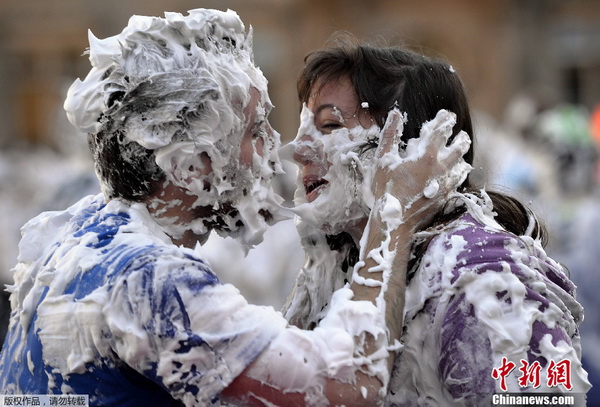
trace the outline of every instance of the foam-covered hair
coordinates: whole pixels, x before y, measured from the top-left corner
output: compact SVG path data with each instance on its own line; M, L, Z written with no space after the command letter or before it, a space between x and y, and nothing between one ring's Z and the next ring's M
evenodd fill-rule
M89 31L89 57L92 69L83 81L77 79L70 88L64 106L71 123L82 132L96 134L110 118L119 121L119 112L128 108L127 103L133 100L138 92L166 97L166 104L162 113L172 115L161 118L166 123L184 108L194 110L193 101L209 98L212 91L219 91L218 75L238 70L244 71L245 75L234 72L229 73L238 76L236 85L245 89L230 89L229 98L237 96L242 104L247 97L250 81L257 82L260 91L267 84L259 69L254 66L252 47L252 30L246 34L244 24L232 9L225 12L217 10L197 9L190 11L188 17L178 13L165 13L165 18L142 16L132 16L128 24L120 34L100 40ZM149 149L167 145L164 134L161 140L156 140L150 135L136 140ZM154 109L158 107L146 104L134 108L129 105L131 112Z
M255 121L264 123L272 107L267 91L267 80L253 61L252 30L246 31L243 23L235 12L231 10L194 9L185 16L179 13L165 13L165 17L133 16L120 34L101 40L89 33L89 57L92 68L84 80L77 79L69 89L64 105L69 121L81 131L90 134L97 151L108 151L107 145L118 151L116 161L137 167L157 166L150 176L137 177L134 183L150 185L165 176L168 181L185 188L198 199L195 205L217 206L226 202L237 207L250 191L265 190L260 198L276 203L270 184L274 172L280 170L278 154L279 134L266 137L264 150L255 159L254 169L240 168L239 159L241 140L247 128L253 125L243 112L251 100L251 88L259 92ZM130 197L117 193L117 186L134 178L115 166L109 168L96 157L96 167L104 194L109 198L120 197L130 200L142 200L149 190L134 191ZM210 159L211 173L208 179L199 179L198 174L203 167L202 156ZM227 221L230 230L240 223L236 217ZM136 164L145 153L150 158L144 164ZM274 206L263 202L259 207ZM246 207L257 207L246 202Z
M252 31L246 32L243 23L235 12L206 9L194 9L186 17L179 13L165 13L165 18L141 16L132 16L121 34L100 40L89 32L89 57L92 69L83 81L77 79L69 89L64 106L71 123L81 131L90 134L104 133L104 138L118 136L122 145L133 141L146 149L155 151L158 166L175 180L190 179L198 156L204 152L210 157L213 170L218 175L221 169L233 160L237 160L239 140L246 126L243 109L250 99L250 87L256 88L261 96L261 104L270 110L271 106L267 91L267 82L259 68L254 65L252 47ZM230 189L229 182L220 183L217 177L212 184L221 190ZM139 154L137 146L129 150ZM121 148L125 156L127 149Z

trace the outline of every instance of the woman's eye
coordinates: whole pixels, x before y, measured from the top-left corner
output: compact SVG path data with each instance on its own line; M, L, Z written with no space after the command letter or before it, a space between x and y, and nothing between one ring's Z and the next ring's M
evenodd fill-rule
M338 129L342 127L343 126L339 123L331 122L333 123L326 123L322 125L321 124L321 129L325 131L331 132L332 131Z

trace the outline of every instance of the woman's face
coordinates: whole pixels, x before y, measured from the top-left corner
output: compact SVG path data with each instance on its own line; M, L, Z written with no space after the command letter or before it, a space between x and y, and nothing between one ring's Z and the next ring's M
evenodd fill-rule
M374 123L365 106L359 101L350 81L346 77L328 82L312 93L301 114L301 122L297 138L290 144L293 150L293 158L300 168L295 199L297 205L296 211L302 218L329 233L351 232L366 219L370 208L370 186L373 150L364 148L377 140L379 129Z

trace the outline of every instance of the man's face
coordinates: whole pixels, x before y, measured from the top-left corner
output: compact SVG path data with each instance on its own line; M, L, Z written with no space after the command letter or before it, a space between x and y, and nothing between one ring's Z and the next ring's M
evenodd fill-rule
M226 194L227 198L220 200L219 205L206 206L198 209L199 217L206 217L207 212L217 216L215 221L209 223L212 228L228 230L223 217L237 216L238 212L235 205L236 197L240 195L237 191L244 191L240 194L244 196L250 195L254 183L259 180L264 157L268 154L267 145L272 142L274 135L266 116L266 110L261 101L260 94L256 88L250 88L250 100L243 110L245 126L239 147L239 161L232 158L232 162L227 171L234 175L231 179L233 190L231 194ZM204 165L199 175L206 181L213 170L209 156L203 152L200 158ZM236 138L233 134L228 140L231 141L230 148L235 151ZM207 190L211 187L207 186Z
M254 87L250 89L251 100L244 109L243 113L246 118L247 125L240 146L240 163L247 168L252 168L254 164L253 161L254 154L258 154L262 159L266 154L265 149L267 139L273 139L274 135L273 130L267 120L267 112L260 99L260 92Z
M280 170L277 149L279 145L278 135L269 124L267 117L271 108L270 102L257 88L251 87L249 91L249 100L244 107L240 109L243 114L243 124L237 134L233 133L221 140L218 149L230 151L228 163L220 168L209 162L203 167L217 172L210 174L204 174L205 179L218 180L220 186L228 186L220 191L212 205L201 205L195 212L206 226L219 232L231 236L242 236L242 243L256 244L260 242L267 222L281 217L276 214L281 210L279 204L282 199L272 190L272 179L276 172ZM210 208L209 213L205 212Z
M239 104L237 117L241 118L242 122L237 131L233 131L225 136L220 136L219 144L208 144L202 147L198 144L193 144L195 153L187 155L189 161L179 161L177 167L187 167L188 170L181 186L175 188L175 194L170 201L176 208L172 213L177 215L177 220L171 229L179 225L179 233L172 233L177 236L188 230L198 236L205 235L209 230L214 230L223 235L237 236L241 234L243 243L258 244L266 226L265 223L273 218L272 213L277 211L278 196L272 191L271 183L274 172L273 163L279 162L275 149L279 142L277 135L271 127L267 119L271 104L262 100L260 91L252 87L249 92L249 100L243 108ZM220 181L219 186L230 185L221 192L210 182L216 179ZM190 123L192 129L196 128L195 123L204 125L205 117L200 117ZM224 164L216 150L229 153L229 158Z

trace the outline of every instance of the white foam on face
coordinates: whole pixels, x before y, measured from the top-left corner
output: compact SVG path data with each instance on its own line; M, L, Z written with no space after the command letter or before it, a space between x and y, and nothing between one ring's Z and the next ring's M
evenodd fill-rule
M440 145L440 140L448 140L456 123L456 114L441 109L433 120L423 123L419 137L409 139L401 151L394 147L376 160L376 147L383 132L394 131L394 146L403 144L401 138L406 115L396 110L392 110L385 126L392 125L391 117L400 115L395 129L380 129L376 124L367 129L359 125L351 129L344 127L334 130L329 134L324 134L315 127L313 111L304 106L301 115L301 123L296 139L282 149L287 159L295 152L295 160L301 157L299 165L311 167L311 172L318 171L320 177L329 182L319 188L317 198L311 202L307 202L301 171L298 175L295 199L296 207L292 210L305 221L329 234L336 234L348 230L367 217L375 201L372 191L373 177L378 166L393 171L404 163L417 161L429 154L436 154L438 164L432 171L422 190L406 188L400 190L393 186L398 180L392 178L388 180L387 190L396 194L405 195L402 204L404 210L410 208L414 202L422 198L434 198L441 192L448 193L463 183L472 167L462 160L450 167L446 159L457 151L467 152L471 138L464 132L458 132L451 147ZM411 183L414 178L408 175L402 178L402 182ZM431 152L431 147L436 148L435 153Z
M301 114L301 122L296 139L284 147L282 154L290 155L295 151L312 161L312 165L319 165L323 170L322 178L328 181L328 184L321 188L319 196L312 202L307 202L301 172L298 173L294 213L298 214L303 220L331 234L340 233L355 223L367 217L373 203L371 186L374 169L374 148L364 153L362 151L369 140L377 139L379 128L375 125L367 129L358 126L351 129L343 128L332 131L331 134L324 134L315 127L313 112L304 105Z
M280 219L279 203L283 200L270 189L273 175L282 172L278 155L279 135L270 128L267 117L272 107L267 91L267 82L259 68L254 65L252 50L252 32L246 33L242 22L234 11L195 9L186 16L178 13L165 13L165 18L133 16L124 30L118 35L101 40L89 34L90 45L89 52L92 69L84 80L76 80L69 90L64 106L70 122L82 132L94 134L109 129L121 129L125 137L124 144L135 142L155 152L157 164L167 175L168 181L187 190L196 200L192 206L233 207L238 212L221 217L230 236L240 237L244 245L253 245L260 242L267 223L255 215L262 209ZM240 163L240 147L246 128L256 126L264 141L260 152L254 143L252 169ZM186 225L173 218L171 223L162 224L172 236L179 237L188 229L200 234L209 231L201 219ZM253 91L258 93L258 101L250 98ZM108 195L108 185L102 185L103 191ZM254 123L248 122L255 111ZM209 157L210 169L203 158ZM241 230L239 220L246 226Z

